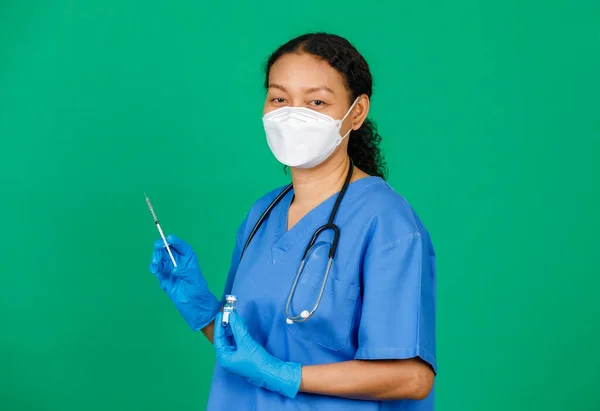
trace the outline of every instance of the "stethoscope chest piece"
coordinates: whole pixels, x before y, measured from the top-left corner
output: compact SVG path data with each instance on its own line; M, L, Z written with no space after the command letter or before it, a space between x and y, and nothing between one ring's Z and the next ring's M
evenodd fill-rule
M334 222L335 217L350 183L354 169L354 164L350 159L350 166L346 178L328 219L327 223L316 230L305 250L295 278L288 296L285 309L286 321L288 325L307 321L315 312L319 305L324 292L329 274L339 241L340 231L338 227ZM311 311L303 310L299 316L292 315L290 311L292 300L295 293L297 284L306 263L307 256L317 240L318 236L325 230L331 230L333 233L333 241L329 253L327 266L324 274L323 279L316 302ZM260 227L272 210L292 188L291 183L274 199L260 217L251 231L242 251L240 258L241 259L250 242Z

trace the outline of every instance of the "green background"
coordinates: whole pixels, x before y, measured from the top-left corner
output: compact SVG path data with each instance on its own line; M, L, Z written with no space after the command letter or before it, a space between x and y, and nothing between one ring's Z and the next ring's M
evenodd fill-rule
M438 410L598 410L600 377L599 238L600 151L600 4L597 0L369 2L311 1L292 3L265 1L0 0L0 216L2 220L0 303L0 410L145 410L204 409L214 361L212 347L201 335L191 333L147 269L156 232L142 194L147 191L165 228L194 245L214 293L221 294L237 227L256 198L289 180L268 149L262 128L262 62L279 44L307 31L324 30L348 37L369 60L375 80L371 117L380 125L392 185L411 202L431 232L438 255Z

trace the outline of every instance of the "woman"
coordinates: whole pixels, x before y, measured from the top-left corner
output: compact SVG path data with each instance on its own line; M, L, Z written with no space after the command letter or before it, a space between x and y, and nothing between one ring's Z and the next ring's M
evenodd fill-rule
M266 68L266 96L263 121L269 146L278 160L291 168L292 190L276 189L257 201L240 227L223 297L220 301L209 291L192 248L182 240L168 236L178 265L175 269L161 240L157 240L150 268L191 329L201 331L214 344L217 359L209 401L208 410L389 410L433 410L433 380L437 371L435 352L435 255L428 233L408 203L385 182L383 160L378 146L380 138L368 115L373 81L366 61L348 41L336 35L310 34L295 38L278 49L269 59ZM229 317L229 325L223 326L221 308L226 294L236 295L238 311ZM335 255L330 260L336 227L340 228ZM270 209L258 228L254 229L266 209Z

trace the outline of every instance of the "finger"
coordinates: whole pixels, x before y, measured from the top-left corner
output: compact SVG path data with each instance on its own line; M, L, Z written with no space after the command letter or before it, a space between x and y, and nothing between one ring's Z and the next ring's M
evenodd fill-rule
M161 263L162 259L162 250L158 249L155 249L152 254L151 264L157 264Z
M224 332L228 342L229 342L229 344L233 346L234 344L233 336L230 325L222 328L226 329L224 331Z
M219 312L216 317L214 321L213 342L214 346L217 351L231 351L231 346L226 336L225 329L226 327L222 326L221 321L222 323L222 312Z
M153 245L154 249L159 250L165 247L165 244L162 238L162 237L156 240Z
M157 275L161 270L162 272L162 264L159 259L157 262L157 260L154 255L153 255L152 259L149 265L149 269L152 274Z
M156 250L157 254L159 257L164 269L171 271L174 268L171 256L166 248L163 248L159 250ZM180 264L180 255L175 252L173 252L173 257L177 262L178 267Z
M174 249L178 254L183 255L188 255L193 254L193 250L191 246L183 240L174 235L170 234L166 238L168 243L172 249Z
M159 273L160 272L164 271L165 266L165 262L162 256L162 251L160 250L156 250L152 253L151 262L149 268L151 272L155 275Z
M184 304L189 302L186 293L179 293L180 287L179 288L180 281L178 278L169 275L165 275L164 278L167 289L166 290L170 295L173 300L176 300Z
M173 282L171 277L166 276L159 274L157 276L159 282L159 286L161 290L168 293L173 288L172 285Z
M192 283L197 284L202 275L197 268L192 267L188 268L182 265L178 265L177 267L172 267L172 263L170 262L167 264L171 264L172 269L170 270L170 274L173 276L189 282L194 282Z
M232 311L229 316L229 322L234 339L238 343L244 339L248 336L247 326L244 319L236 311Z
M160 271L160 266L159 264L151 263L149 265L149 270L153 275L157 275Z
M216 316L214 320L214 328L213 335L216 345L216 340L223 335L224 335L224 331L220 329L216 326L221 323L222 319L222 311L219 311Z
M162 238L158 238L155 242L153 246L156 252L162 252L163 258L166 256L166 258L170 259L170 257L166 248L165 242ZM176 256L181 255L181 252L178 252L168 240L169 237L166 237L170 249L175 257Z

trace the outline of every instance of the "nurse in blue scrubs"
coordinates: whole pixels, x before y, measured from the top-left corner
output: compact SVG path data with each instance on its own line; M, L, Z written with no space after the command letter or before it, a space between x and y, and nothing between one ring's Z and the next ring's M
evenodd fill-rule
M429 234L410 204L385 181L385 168L379 147L380 137L369 116L372 80L368 65L359 52L343 37L321 33L299 36L280 47L267 62L265 83L266 95L263 120L268 146L276 158L291 169L292 186L277 188L256 201L239 228L225 290L219 300L209 290L191 246L172 235L167 237L178 264L174 267L161 240L156 241L150 269L193 331L200 330L213 343L217 358L207 410L213 411L248 410L393 411L408 410L428 411L434 409L434 378L437 372L435 330L436 282L435 255ZM229 317L229 325L222 325L222 307L225 294L237 296L237 311Z

